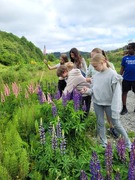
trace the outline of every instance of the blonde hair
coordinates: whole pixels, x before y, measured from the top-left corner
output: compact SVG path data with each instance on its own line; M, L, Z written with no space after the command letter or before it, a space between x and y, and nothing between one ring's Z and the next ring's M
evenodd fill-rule
M66 63L65 64L66 68L67 66L68 71L72 70L74 67L74 63L72 62L68 62Z
M107 56L104 50L103 50L99 48L95 48L90 52L93 52L98 54L102 54L106 59L107 60L108 60Z
M97 54L92 58L91 63L93 65L101 63L104 63L105 62L108 68L109 67L110 67L109 63L106 59L105 56L99 53Z

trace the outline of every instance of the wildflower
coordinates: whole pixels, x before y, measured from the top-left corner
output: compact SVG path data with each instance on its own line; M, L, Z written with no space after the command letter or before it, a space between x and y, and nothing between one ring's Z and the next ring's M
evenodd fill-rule
M106 169L107 175L107 179L111 179L112 167L112 162L113 156L111 143L109 142L107 145L105 152L105 159Z
M127 161L126 160L126 146L124 138L121 137L121 139L120 137L117 143L117 146L116 146L120 160L123 162Z
M17 84L16 83L15 81L13 84L12 82L12 89L13 93L15 96L17 98L20 91L20 90Z
M81 96L79 92L75 89L73 91L73 97L74 105L74 109L77 111L80 107L80 102Z
M60 93L59 89L55 95L54 94L54 99L58 99L56 100L60 99Z
M28 91L30 94L34 93L34 87L32 83L28 86Z
M7 83L6 85L5 83L4 88L4 92L5 96L9 96L10 94L10 89Z
M58 116L58 122L56 128L56 133L58 138L61 138L62 136L62 134L61 125L60 120Z
M46 97L44 93L42 91L41 87L39 85L38 90L38 95L40 104L42 104L46 101Z
M56 133L55 130L54 126L53 125L52 138L52 149L55 150L56 150L57 146L58 146Z
M135 139L131 146L130 159L128 171L128 180L134 180L135 174Z
M52 103L52 99L50 94L48 92L47 97L48 104L51 103Z
M52 104L52 111L53 117L56 117L57 115L57 109L55 104Z
M103 179L101 174L100 171L100 163L98 159L98 157L95 151L94 153L93 151L92 155L92 159L90 161L90 173L92 176L91 175L91 180L102 180ZM100 179L97 178L100 177Z
M50 121L49 129L50 130L48 130L50 135L52 135L53 127L51 122Z
M118 169L115 176L115 180L120 180L121 178L120 179L120 174L119 169Z
M81 170L80 180L88 180L87 176L84 170Z
M62 94L62 103L65 108L67 104L67 96L64 94Z
M25 89L25 98L28 99L29 97L29 95L27 89Z
M40 137L40 141L41 145L44 145L45 143L45 131L42 123L42 119L41 117L39 129Z
M60 144L60 148L61 154L65 154L66 146L66 140L64 135L64 131L62 131L62 139Z

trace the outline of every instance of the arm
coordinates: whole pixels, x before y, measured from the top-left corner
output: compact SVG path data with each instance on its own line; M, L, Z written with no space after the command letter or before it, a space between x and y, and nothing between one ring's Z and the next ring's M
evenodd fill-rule
M57 65L53 66L50 66L45 59L44 62L47 66L49 70L52 70L57 69L58 66Z
M121 65L120 74L121 75L123 75L124 71L124 67L122 66Z

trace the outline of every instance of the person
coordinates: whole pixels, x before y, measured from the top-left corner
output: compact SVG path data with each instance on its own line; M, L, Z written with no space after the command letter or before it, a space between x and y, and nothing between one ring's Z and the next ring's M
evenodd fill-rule
M49 70L52 70L57 69L60 65L64 65L67 61L68 63L68 58L66 54L61 54L60 59L60 63L57 64L53 66L50 66L47 61L47 60L44 59L44 62L47 66ZM66 86L66 82L65 78L59 77L58 84L58 88L60 95L61 98L62 94L62 93L64 89Z
M72 48L69 52L69 54L71 62L75 63L74 64L74 68L76 68L80 69L83 76L85 77L86 76L87 66L85 59L83 58L82 57L77 49L78 48Z
M87 82L85 77L82 75L80 70L76 68L74 68L74 63L70 62L66 63L64 64L66 65L61 65L57 70L57 76L64 77L62 78L68 77L67 80L67 84L63 92L64 95L67 95L68 93L72 93L75 88L80 92L82 88L86 86L86 87L90 87L90 83ZM88 117L89 111L90 111L91 97L89 94L85 93L82 95L82 99L81 104L83 106L85 102L86 108L84 115L84 118Z
M120 73L123 77L122 86L122 99L123 107L121 113L121 115L124 115L129 112L128 111L126 104L128 91L132 90L135 94L135 43L133 42L134 43L129 43L127 47L127 53L122 59ZM134 111L135 113L135 108Z
M92 59L94 56L94 55L98 54L102 54L105 58L107 62L108 60L109 65L111 68L112 69L115 71L115 67L114 67L113 63L111 63L108 59L106 54L105 51L99 48L94 48L91 52L90 54ZM95 73L99 72L97 71L96 71L92 65L93 64L90 64L87 71L86 76L86 78L88 82L91 82L91 79ZM106 118L107 120L109 125L109 129L108 129L111 134L112 134L114 138L118 138L119 136L118 132L116 130L113 126L108 116L106 114Z
M91 63L96 70L98 71L93 77L92 87L91 89L85 88L82 89L82 93L86 92L92 94L92 100L94 104L94 110L96 115L97 121L97 134L100 140L100 144L104 147L106 147L107 143L106 132L105 125L104 112L106 113L110 120L113 125L120 134L124 137L126 146L130 151L131 149L131 142L124 128L120 122L119 118L120 118L121 103L122 101L121 90L122 76L118 74L117 73L117 72L111 69L108 62L105 57L101 54L96 54L92 59Z

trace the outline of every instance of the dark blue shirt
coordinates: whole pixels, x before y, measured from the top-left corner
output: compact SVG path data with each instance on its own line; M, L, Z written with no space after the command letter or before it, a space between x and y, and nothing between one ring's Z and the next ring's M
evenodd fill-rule
M135 55L127 55L129 56L124 56L122 59L122 63L121 64L124 68L123 80L124 79L128 81L135 81Z

